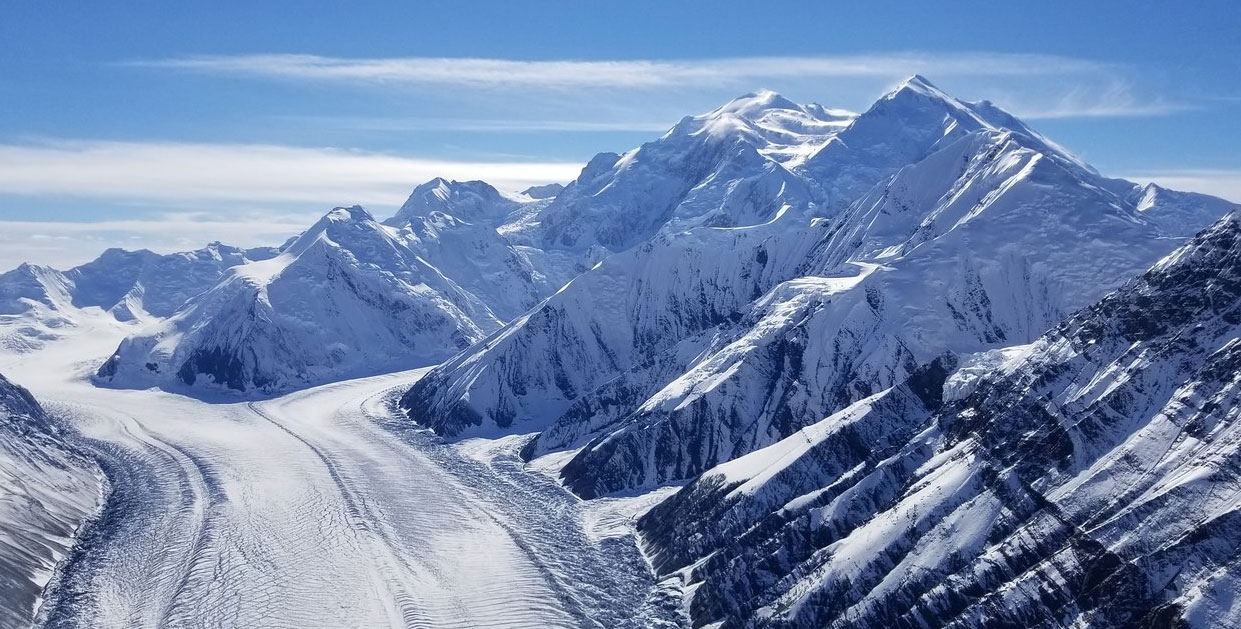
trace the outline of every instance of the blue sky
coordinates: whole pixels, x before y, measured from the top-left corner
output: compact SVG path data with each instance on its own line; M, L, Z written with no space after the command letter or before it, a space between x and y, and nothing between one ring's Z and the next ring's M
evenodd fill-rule
M60 265L84 261L109 245L173 250L220 239L245 245L280 241L333 205L359 202L387 216L415 184L432 177L483 178L510 190L549 180L567 181L596 152L624 150L658 135L683 115L704 112L742 93L768 87L798 101L861 110L902 77L918 72L961 99L992 99L1109 174L1241 198L1241 10L1232 2L1039 2L880 3L628 2L176 2L84 3L4 0L0 10L0 267L25 259Z

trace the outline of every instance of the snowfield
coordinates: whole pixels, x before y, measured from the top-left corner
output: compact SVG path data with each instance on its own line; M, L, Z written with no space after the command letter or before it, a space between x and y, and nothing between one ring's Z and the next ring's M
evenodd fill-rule
M582 503L545 475L526 467L514 453L522 440L444 446L429 433L389 419L390 399L423 373L417 370L332 384L265 401L212 403L155 390L114 390L90 386L88 376L128 327L100 319L36 352L6 356L0 363L82 437L83 446L99 459L113 486L105 506L85 532L38 612L38 627L380 627L617 627L680 626L679 592L659 588L631 533L641 502Z

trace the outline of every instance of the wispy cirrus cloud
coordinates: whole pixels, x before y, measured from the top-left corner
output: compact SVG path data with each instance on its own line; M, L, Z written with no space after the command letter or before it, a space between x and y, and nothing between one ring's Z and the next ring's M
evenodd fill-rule
M48 141L40 143L0 145L0 194L179 203L211 201L241 203L270 202L306 202L318 206L355 203L389 205L399 204L414 185L438 176L454 179L484 179L503 189L518 189L535 184L573 179L581 164L566 162L496 161L449 161L342 149L274 145L101 141Z
M658 99L661 91L682 94L690 92L751 91L757 87L810 88L814 97L832 97L831 106L856 107L877 95L873 90L916 73L967 88L963 96L993 97L996 91L1012 95L1002 103L1027 118L1120 117L1167 115L1188 108L1177 100L1139 94L1137 88L1148 88L1139 73L1121 64L1054 55L988 52L928 52L908 51L826 56L767 56L685 59L540 60L428 57L350 58L300 54L209 55L125 61L122 65L235 78L302 83L366 86L377 89L432 88L438 91L481 92L487 99L497 90L537 107L575 97L597 105L599 90L607 90L611 102ZM470 124L458 119L458 130L598 131L587 121L481 121ZM594 124L635 127L635 122L598 121Z
M576 176L581 164L567 162L438 160L342 149L252 144L223 144L62 140L0 145L0 195L7 196L0 206L0 271L26 260L65 267L89 260L108 247L145 248L166 252L196 248L214 239L242 246L279 243L306 228L318 215L335 205L364 204L382 218L401 203L414 185L438 176L454 179L485 179L502 189L517 190L534 184L569 181ZM66 214L80 220L47 221L44 208L58 198L62 205L96 208Z
M662 133L674 125L675 119L661 122L637 120L607 120L593 121L585 120L469 118L328 116L280 116L285 120L359 131L432 131L489 132L643 132Z
M26 144L0 145L0 194L7 197L0 205L0 271L26 260L66 267L91 259L107 247L144 248L166 252L200 247L212 239L242 246L276 244L308 227L318 215L335 205L364 204L382 218L402 202L414 185L438 176L454 179L484 179L503 189L516 190L536 184L575 178L581 164L565 162L439 160L342 149L250 144L221 144L60 140ZM96 210L69 213L80 220L49 221L39 209L57 198L74 207L87 203Z
M1022 117L1030 120L1080 118L1145 117L1168 115L1196 109L1196 105L1186 102L1174 101L1158 96L1141 96L1136 94L1132 82L1119 78L1109 78L1089 86L1074 86L1053 97L1044 104L1036 104L1017 107ZM1014 98L1015 102L1021 103L1019 98Z
M346 58L301 54L211 55L126 61L125 65L243 76L305 80L420 85L458 85L479 87L538 88L648 88L750 84L757 79L784 78L868 77L895 78L917 73L938 76L1016 76L1073 74L1103 72L1112 66L1099 62L1052 55L978 52L942 53L896 52L854 55L824 56L773 56L668 60L646 59L620 60L521 60L485 58L413 57L395 58Z

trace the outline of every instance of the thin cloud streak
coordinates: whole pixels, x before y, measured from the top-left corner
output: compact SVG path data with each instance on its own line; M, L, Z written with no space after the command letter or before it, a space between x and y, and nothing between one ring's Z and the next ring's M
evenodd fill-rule
M359 203L388 205L399 204L414 185L438 176L454 179L484 179L503 189L515 190L539 183L571 181L582 165L564 162L484 161L471 162L426 159L332 148L312 148L272 145L94 141L62 141L27 145L0 145L0 193L29 196L68 197L161 202L308 202L317 206Z
M1132 69L1122 65L1054 55L982 52L931 53L914 51L832 56L771 56L674 60L646 59L616 60L521 60L488 58L399 57L395 58L346 58L299 54L211 55L128 61L122 65L241 78L321 84L339 84L386 89L425 87L491 92L499 89L536 103L543 101L563 102L569 98L598 99L597 90L610 90L614 98L650 94L655 90L679 92L732 89L748 92L758 85L798 83L835 79L858 87L858 81L889 84L915 73L973 85L1005 83L1023 86L1012 101L1024 104L1022 114L1031 119L1160 116L1191 108L1157 98L1139 98L1132 93ZM667 125L628 121L572 122L553 120L443 120L444 129L466 131L563 131L656 130ZM420 121L408 121L394 130L425 130Z
M861 55L741 57L686 60L519 60L488 58L409 57L401 58L343 58L301 54L209 55L123 62L131 66L294 80L361 82L365 83L520 88L639 88L724 86L747 83L759 78L810 78L843 77L899 78L916 72L938 76L1017 76L1095 73L1109 70L1109 64L1052 55L968 52L954 53L897 52Z
M1040 109L1037 105L1029 108L1015 107L1015 112L1025 119L1033 120L1044 119L1126 117L1148 117L1169 115L1193 110L1199 107L1181 102L1172 102L1159 98L1148 98L1135 95L1132 84L1122 79L1112 79L1103 84L1087 87L1074 87L1047 106Z
M359 131L383 131L387 132L416 131L503 132L577 132L592 133L615 132L642 132L663 133L673 126L675 121L660 122L620 121L543 120L499 119L367 117L329 116L281 116L280 119Z
M1081 118L1132 118L1165 116L1194 110L1194 106L1181 103L1118 104L1096 103L1094 104L1080 104L1072 106L1060 106L1044 109L1028 109L1015 108L1014 113L1024 120L1051 120Z

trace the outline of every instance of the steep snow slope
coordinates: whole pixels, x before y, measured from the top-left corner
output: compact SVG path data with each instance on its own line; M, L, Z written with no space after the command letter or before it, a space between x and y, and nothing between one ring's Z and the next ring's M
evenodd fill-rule
M273 247L241 249L215 242L202 249L166 255L154 254L148 251L128 252L117 249L109 249L96 260L67 271L66 276L76 287L74 303L78 307L98 306L122 320L147 314L157 317L167 317L192 297L213 286L229 268L250 262L270 259L279 252Z
M723 621L723 626L1179 626L1235 626L1241 614L1234 594L1241 549L1237 400L1241 332L1241 219L1234 213L1098 304L1080 311L1028 347L983 356L944 382L957 360L942 358L898 385L872 395L781 441L709 471L640 521L660 571L680 574L691 583L694 625Z
M102 475L95 463L66 444L61 428L55 424L29 392L0 375L0 577L0 627L29 627L54 568L67 555L74 533L95 510L102 496Z
M501 324L487 305L426 262L401 231L378 224L366 211L357 206L332 210L272 260L234 267L222 282L191 301L154 331L126 339L99 372L100 381L123 386L166 385L204 385L241 391L273 392L324 380L437 362L474 342Z
M1184 236L1193 235L1203 223L1208 223L1235 209L1237 204L1218 198L1196 193L1171 190L1152 184L1139 188L1134 188L1129 194L1129 199L1144 216L1157 223L1167 232Z
M15 351L28 351L58 337L62 328L74 325L72 298L73 287L63 273L49 267L27 263L0 275L0 349Z
M505 195L482 181L460 182L437 179L417 187L397 214L383 223L388 226L407 229L406 238L410 247L441 273L484 301L500 320L507 321L524 312L555 291L583 269L576 269L568 257L550 254L515 244L497 231L497 227L508 229L524 221L548 202L519 195Z
M900 382L919 365L945 351L966 352L1030 341L1070 310L1088 304L1180 243L1149 219L1165 210L1139 209L1128 200L1135 185L1105 178L989 104L962 104L915 77L826 139L827 144L792 174L809 191L819 185L803 176L839 158L831 186L845 181L844 171L880 181L829 219L813 218L820 211L810 204L778 210L778 218L740 229L667 222L651 241L609 258L531 312L427 375L401 401L413 419L448 435L504 430L543 430L527 454L586 447L564 470L571 488L587 496L654 485L695 475L708 467L772 442L861 398ZM677 130L636 153L671 149ZM734 119L717 113L681 125ZM603 178L639 176L630 166ZM845 291L836 279L858 277ZM829 148L848 139L847 150Z
M707 468L774 441L857 400L902 381L916 367L944 352L965 353L1031 340L1074 308L1090 303L1166 253L1176 243L1109 194L1083 184L1082 174L1017 143L1015 135L980 130L959 140L896 174L882 192L876 191L841 216L817 255L830 261L820 269L840 269L833 259L881 266L844 290L805 278L789 282L758 301L738 324L721 326L719 335L682 376L660 388L565 467L566 482L586 496L655 485L696 475Z
M416 419L446 435L498 428L541 429L578 398L597 389L622 372L649 370L678 373L696 352L690 345L682 352L676 342L724 322L773 285L793 276L823 227L814 227L798 232L785 223L807 224L788 212L769 223L740 229L707 228L672 234L662 234L638 248L609 257L589 272L575 279L541 305L427 375L431 380L414 387L402 401ZM592 420L603 409L593 408L580 411L584 421ZM718 251L733 251L735 255L719 256Z
M0 276L0 313L5 330L2 342L10 349L30 348L58 335L58 331L82 318L79 311L85 308L99 308L121 321L168 316L192 297L206 290L219 281L228 268L252 261L269 259L279 252L273 248L240 249L216 242L200 250L161 255L146 250L132 251L109 249L95 260L63 272L47 267L25 264Z

